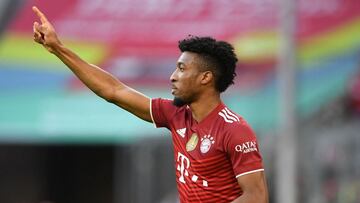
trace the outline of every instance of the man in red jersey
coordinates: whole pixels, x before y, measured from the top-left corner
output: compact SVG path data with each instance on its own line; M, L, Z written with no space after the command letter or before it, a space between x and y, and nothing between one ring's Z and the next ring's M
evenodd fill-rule
M112 103L132 113L145 121L152 122L158 127L166 127L172 132L177 186L181 202L204 202L265 203L269 201L262 160L255 135L246 122L239 116L226 107L221 101L220 94L226 90L228 86L232 84L235 76L235 68L237 60L233 48L230 44L207 37L190 37L179 42L179 47L182 53L177 62L176 69L171 76L173 100L159 99L151 99L125 85L110 74L99 68L84 61L60 42L53 27L42 12L33 6L33 11L40 17L41 23L35 22L33 27L34 31L34 40L44 46L47 50L55 55L88 87L99 96Z

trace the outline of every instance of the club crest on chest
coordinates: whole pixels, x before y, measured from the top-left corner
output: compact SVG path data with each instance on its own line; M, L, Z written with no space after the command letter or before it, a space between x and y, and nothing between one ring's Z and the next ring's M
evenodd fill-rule
M204 135L201 139L200 149L201 153L207 153L210 149L212 145L212 144L216 143L215 142L214 138L210 135Z

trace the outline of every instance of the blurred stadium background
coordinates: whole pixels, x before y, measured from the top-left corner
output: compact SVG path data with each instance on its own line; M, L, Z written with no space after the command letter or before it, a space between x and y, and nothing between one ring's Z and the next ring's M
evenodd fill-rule
M168 78L173 70L178 56L177 41L190 34L212 36L232 43L240 60L237 71L238 75L236 82L223 96L225 103L248 120L258 134L265 163L271 198L271 202L277 202L277 177L281 176L277 171L277 150L283 146L277 145L281 129L279 97L278 50L281 39L279 29L281 20L278 16L281 5L274 0L201 0L197 1L185 0L73 0L51 1L25 0L0 0L0 203L29 203L42 202L65 203L130 202L169 203L176 202L176 192L171 140L168 131L154 128L152 124L146 123L97 97L81 84L63 64L32 41L32 23L36 19L31 10L31 5L36 5L45 12L54 25L62 41L85 59L104 68L131 86L152 97L171 97ZM296 202L317 203L360 203L360 2L356 0L298 0L296 4L296 49L296 78L294 91L296 112Z

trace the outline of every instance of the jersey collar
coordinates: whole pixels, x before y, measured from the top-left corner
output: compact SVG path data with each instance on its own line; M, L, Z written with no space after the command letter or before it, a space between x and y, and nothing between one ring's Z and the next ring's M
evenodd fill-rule
M194 127L198 128L199 127L208 126L212 124L213 121L214 123L214 119L223 108L225 108L225 106L223 102L220 102L218 106L211 111L202 121L198 122L192 117L193 122L194 126Z

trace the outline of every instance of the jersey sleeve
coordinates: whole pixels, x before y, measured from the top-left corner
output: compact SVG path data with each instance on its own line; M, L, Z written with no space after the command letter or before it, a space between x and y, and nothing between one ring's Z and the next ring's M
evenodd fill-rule
M154 123L156 127L165 127L169 129L170 129L170 126L171 120L174 116L175 115L178 108L172 104L172 100L164 99L160 98L156 98L151 100L151 115L153 122Z
M264 170L263 167L262 158L259 149L257 140L255 134L249 126L245 123L246 124L240 124L229 130L229 132L225 140L225 149L232 162L233 170L237 178L243 175Z

